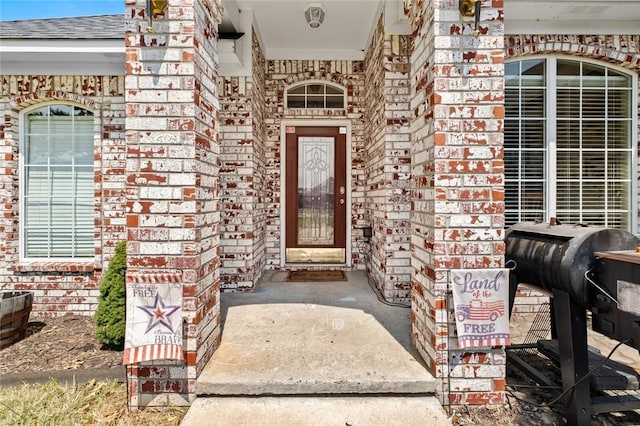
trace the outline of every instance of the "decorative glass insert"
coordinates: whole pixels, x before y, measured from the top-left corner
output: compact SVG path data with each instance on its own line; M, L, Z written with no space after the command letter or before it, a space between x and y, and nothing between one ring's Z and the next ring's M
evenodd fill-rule
M27 112L24 119L22 169L22 233L23 258L85 258L94 256L94 171L93 160L94 150L93 113L81 107L63 104L50 104Z
M343 87L333 85L322 82L306 82L285 89L286 97L286 104L287 108L331 109L345 109L345 91Z
M335 215L334 209L335 159L335 143L333 137L299 137L298 142L298 209L297 218L298 222L297 243L302 246L332 245L334 241Z

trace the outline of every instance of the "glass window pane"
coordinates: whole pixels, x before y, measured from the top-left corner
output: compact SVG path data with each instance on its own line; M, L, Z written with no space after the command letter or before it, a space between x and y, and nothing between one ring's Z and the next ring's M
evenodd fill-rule
M32 110L30 111L26 114L30 119L38 117L42 117L50 115L49 114L49 107L47 106L43 106L45 107L40 107Z
M631 173L631 166L629 160L629 151L608 151L607 156L607 177L608 179L624 181L624 180L628 180Z
M589 89L590 90L583 90L581 110L582 108L582 117L588 118L591 117L599 117L597 118L605 117L607 102L605 90Z
M521 142L524 147L529 148L535 148L542 149L545 143L545 122L541 120L525 120L521 122L522 130L521 134L522 140Z
M94 187L93 168L93 114L86 109L69 105L50 105L27 113L25 130L32 133L24 136L24 148L25 156L24 171L25 181L22 190L24 213L23 234L26 257L53 258L73 258L93 256L94 227L93 196ZM49 111L49 116L42 112Z
M48 137L45 135L36 135L32 136L26 136L25 161L29 164L35 165L42 164L47 164L49 155Z
M329 108L344 108L344 97L342 96L337 97L335 96L327 96L326 101L326 107Z
M630 145L630 121L623 121L611 120L607 122L607 147L611 149L629 149Z
M288 90L288 94L305 94L305 85L302 85L291 88Z
M520 110L523 117L544 117L545 99L545 89L523 89L522 92L522 105Z
M66 117L74 115L73 111L73 107L70 105L66 105L60 104L58 105L51 105L49 106L50 114L53 118L53 116L60 117Z
M74 156L73 143L73 137L70 135L58 135L52 134L50 137L50 159L49 157L50 164L56 165L71 164Z
M324 98L323 96L308 96L307 101L307 108L323 108L325 107Z
M307 94L311 95L320 94L324 94L324 85L318 84L311 84L307 85Z
M607 83L607 87L623 87L627 88L631 86L631 76L619 72L612 69L608 69L607 76L608 74Z
M580 62L574 61L562 60L557 61L557 73L558 77L567 76L580 76Z
M558 179L568 179L579 178L580 174L581 161L580 160L580 152L576 150L572 151L558 150L557 155L557 175Z
M606 121L598 121L591 120L584 122L582 129L582 147L585 149L603 149L606 139Z
M543 179L544 177L544 151L536 151L526 150L521 152L521 158L522 166L524 173L524 178L528 180Z
M580 140L581 136L580 131L580 121L576 120L558 120L557 125L557 145L558 149L567 149L580 146Z
M602 66L585 62L583 62L582 66L583 86L590 87L605 87L605 71L606 69Z
M586 150L582 152L582 167L583 179L605 179L605 167L606 167L604 151L586 151Z
M608 93L607 112L609 118L626 118L630 116L631 110L631 100L630 91L626 90L609 90Z
M544 78L545 72L545 60L527 60L521 62L521 86L545 86L545 82Z
M287 100L288 102L288 108L305 108L305 97L295 96L288 96Z
M581 105L580 106L581 97L580 92L573 89L558 89L556 98L557 106L557 116L560 117L573 118L580 117Z

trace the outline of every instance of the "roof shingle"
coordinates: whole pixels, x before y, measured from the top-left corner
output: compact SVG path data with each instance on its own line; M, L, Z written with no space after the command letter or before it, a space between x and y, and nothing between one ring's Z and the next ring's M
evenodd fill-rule
M106 15L75 17L42 19L7 21L0 21L0 39L124 39L124 14L115 14L113 15Z

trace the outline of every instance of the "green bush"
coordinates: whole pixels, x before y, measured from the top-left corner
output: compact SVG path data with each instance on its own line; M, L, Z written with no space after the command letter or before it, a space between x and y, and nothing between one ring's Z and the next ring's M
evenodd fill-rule
M94 317L94 321L97 327L96 334L99 341L105 345L120 348L124 347L125 331L125 282L126 260L126 241L119 242L115 249L115 254L111 260L101 283L98 307Z

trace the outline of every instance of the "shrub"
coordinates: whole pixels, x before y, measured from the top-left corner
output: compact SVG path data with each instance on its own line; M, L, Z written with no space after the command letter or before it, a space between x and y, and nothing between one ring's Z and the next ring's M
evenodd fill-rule
M122 241L115 247L115 254L111 260L101 283L98 307L94 317L94 321L97 327L96 334L99 341L105 345L120 348L124 347L125 331L125 282L126 260L126 241Z

